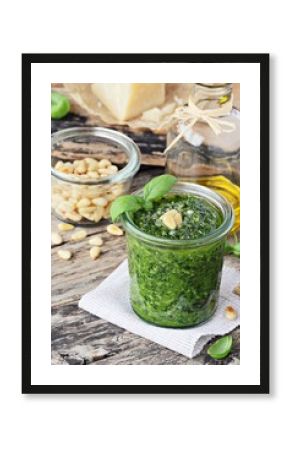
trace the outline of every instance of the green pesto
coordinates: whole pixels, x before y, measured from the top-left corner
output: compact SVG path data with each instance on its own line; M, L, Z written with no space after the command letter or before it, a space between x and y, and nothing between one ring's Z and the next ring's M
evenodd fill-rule
M199 238L207 235L220 226L222 219L220 211L212 204L203 198L192 195L169 195L154 204L150 210L139 210L133 214L133 222L144 232L172 240L177 239L184 241L184 246L179 247L167 246L160 246L147 242L129 233L127 234L129 270L131 279L130 288L131 303L134 311L142 318L149 322L160 326L182 328L196 325L209 319L216 310L220 284L225 241L225 237L210 244L194 247L187 244L187 240ZM176 209L183 215L183 224L174 234L163 225L159 224L159 217L169 209Z
M169 194L153 204L153 207L147 210L142 209L135 212L133 218L135 225L144 232L152 235L169 239L176 239L181 240L196 239L208 235L220 226L222 222L222 216L219 210L211 203L203 198L192 195ZM164 226L160 218L165 212L173 209L177 211L182 215L182 225L179 229L171 230Z

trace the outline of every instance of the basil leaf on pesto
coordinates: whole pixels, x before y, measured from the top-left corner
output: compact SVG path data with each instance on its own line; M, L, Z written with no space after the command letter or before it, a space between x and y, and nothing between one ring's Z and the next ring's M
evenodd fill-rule
M110 211L111 217L113 221L117 220L119 216L125 212L135 212L144 206L144 201L141 197L130 195L125 195L119 197L115 199L111 206Z
M161 175L161 176L154 178L148 183L144 186L143 193L143 198L139 196L131 195L127 195L121 196L114 200L111 206L110 211L111 217L113 222L117 220L119 216L125 212L135 212L142 208L146 210L151 209L153 205L151 201L159 199L168 192L169 192L171 188L176 182L177 178L171 175Z
M171 175L166 174L158 177L153 178L151 181L144 186L144 198L145 202L147 202L160 199L161 197L170 191L170 190L176 182L177 178Z

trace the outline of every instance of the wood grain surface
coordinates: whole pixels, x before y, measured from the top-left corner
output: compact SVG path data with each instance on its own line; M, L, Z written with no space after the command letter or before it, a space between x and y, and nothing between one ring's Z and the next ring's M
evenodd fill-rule
M64 239L63 244L56 246L52 246L52 274L51 291L52 305L51 336L52 364L70 364L74 365L101 364L124 364L129 365L152 364L159 365L174 364L194 365L207 364L239 364L240 339L239 328L232 332L234 343L233 351L229 357L222 361L213 361L206 353L207 345L200 355L192 359L187 358L109 323L82 310L78 306L79 299L85 293L93 289L117 267L126 257L125 236L118 237L110 235L106 232L107 221L103 221L98 226L86 227L87 238L78 242L71 242L69 239L72 232L61 233ZM89 255L90 247L88 243L91 236L100 236L104 239L103 253L99 259L92 261ZM132 186L133 190L143 185L153 176L159 175L163 171L159 168L148 168L142 170L135 178ZM72 250L73 256L71 260L65 261L59 259L57 252L60 248ZM239 259L232 257L227 257L228 264L239 267ZM52 231L57 231L58 220L52 216Z

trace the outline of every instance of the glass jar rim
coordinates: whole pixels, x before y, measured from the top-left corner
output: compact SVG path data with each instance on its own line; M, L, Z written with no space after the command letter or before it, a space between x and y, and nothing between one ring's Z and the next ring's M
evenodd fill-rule
M151 235L142 231L142 230L135 225L129 213L124 213L121 220L125 230L143 241L165 247L199 247L213 243L219 240L228 234L232 227L234 222L234 211L228 200L209 188L191 182L179 180L173 187L169 193L180 193L197 195L204 198L214 204L222 213L224 219L221 225L211 233L200 238L184 240L170 239ZM141 189L134 194L141 195L143 190Z
M128 178L132 178L137 172L139 170L141 158L139 148L133 140L123 133L108 128L100 127L73 127L55 132L51 135L51 145L53 146L58 142L67 138L80 137L85 137L94 136L98 138L103 142L112 143L116 144L124 150L128 157L128 163L120 170L117 173L93 180L78 180L69 174L60 173L51 166L51 174L60 180L79 185L103 185L122 182Z

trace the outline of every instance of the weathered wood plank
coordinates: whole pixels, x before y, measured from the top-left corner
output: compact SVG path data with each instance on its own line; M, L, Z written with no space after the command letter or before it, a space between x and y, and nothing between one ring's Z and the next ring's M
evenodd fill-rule
M123 132L131 138L139 146L141 153L141 164L144 165L165 167L165 156L162 154L166 146L166 135L157 135L150 131L139 132L137 131L131 131L128 127L115 126L110 128ZM87 125L87 118L70 113L63 120L51 120L51 132L53 133L60 130L72 127ZM99 124L95 123L89 126L95 125L96 126ZM117 159L115 162L118 163Z

